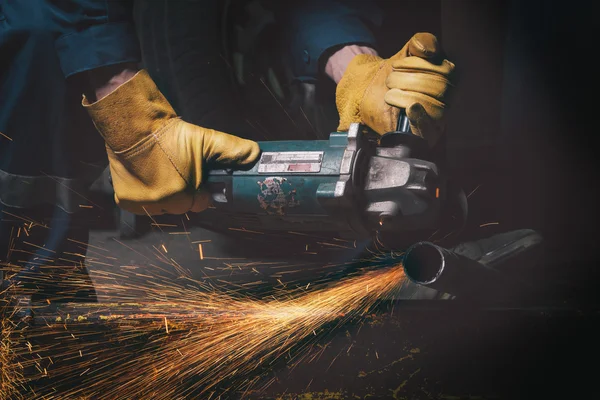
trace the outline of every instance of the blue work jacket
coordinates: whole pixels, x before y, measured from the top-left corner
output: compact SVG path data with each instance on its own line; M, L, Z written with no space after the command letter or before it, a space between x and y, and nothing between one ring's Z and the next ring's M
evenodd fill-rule
M138 44L131 20L131 4L127 2L94 1L0 0L0 133L0 201L6 206L30 208L45 204L54 204L69 212L77 210L80 204L85 203L85 190L102 172L107 164L103 142L81 105L82 89L76 74L95 68L115 63L140 61Z
M84 191L107 165L103 142L81 105L82 73L99 67L126 62L142 63L133 15L134 1L98 0L0 0L0 158L0 202L6 206L25 208L46 204L54 204L68 212L74 212L85 200ZM321 56L329 49L346 44L357 43L376 46L370 27L380 19L377 7L369 1L289 1L278 15L290 44L286 56L290 58L294 75L301 80L313 80L317 75ZM208 3L218 0L203 0Z

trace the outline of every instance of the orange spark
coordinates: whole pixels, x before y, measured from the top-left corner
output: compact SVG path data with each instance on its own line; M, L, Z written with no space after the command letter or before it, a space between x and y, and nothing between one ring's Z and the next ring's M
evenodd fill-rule
M0 136L1 136L11 141L14 140L5 134L1 132L0 131Z
M488 223L482 224L479 226L482 227L493 225L497 225L500 223L498 222L492 222Z

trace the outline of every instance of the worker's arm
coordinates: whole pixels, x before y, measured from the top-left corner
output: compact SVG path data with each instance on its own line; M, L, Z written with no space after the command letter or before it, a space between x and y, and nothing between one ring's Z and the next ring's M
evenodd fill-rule
M140 68L134 63L123 63L121 64L111 65L90 70L85 73L85 80L86 84L83 90L88 102L93 103L105 97L127 81L134 77Z
M338 130L347 130L352 122L362 122L381 134L395 129L400 107L405 108L414 134L424 137L433 147L444 130L443 118L448 102L448 94L454 65L444 58L441 48L433 35L424 34L416 35L395 55L389 59L378 57L376 40L373 31L381 25L383 12L375 2L348 0L307 0L294 3L296 7L288 7L286 27L291 44L289 49L293 72L297 79L303 81L315 81L322 72L337 83L336 101L340 119ZM410 18L409 14L402 18Z
M325 73L337 83L341 77L346 66L355 54L376 54L376 41L373 30L381 24L381 11L375 2L360 0L291 0L281 4L278 15L285 39L287 55L295 79L304 82L316 82L321 74Z
M353 44L351 45L346 45L341 48L328 57L325 63L325 74L329 77L337 84L340 82L348 66L354 57L360 54L369 54L374 56L378 55L377 51L372 47Z
M138 214L178 214L201 211L208 206L209 198L201 189L207 165L218 167L241 167L252 164L260 154L257 143L217 131L190 124L180 119L147 73L138 69L139 55L138 41L133 26L130 2L122 1L64 0L56 3L56 18L63 28L55 43L65 76L82 81L85 87L83 104L105 141L116 201L120 207Z

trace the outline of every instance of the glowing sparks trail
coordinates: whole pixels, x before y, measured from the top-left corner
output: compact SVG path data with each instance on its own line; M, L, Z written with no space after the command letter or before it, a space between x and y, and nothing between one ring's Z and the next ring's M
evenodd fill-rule
M170 256L178 250L161 242L145 254L115 239L130 252L142 256L144 266L129 265L117 267L112 253L109 249L88 244L69 238L76 249L55 260L45 257L36 259L43 274L25 275L26 279L38 279L35 283L55 287L57 282L62 283L55 296L34 310L33 324L18 322L14 298L0 295L0 319L2 326L0 353L0 398L21 399L180 399L231 391L251 390L278 362L297 363L314 358L313 349L323 334L345 322L364 315L380 300L394 295L405 279L401 266L357 272L334 283L327 277L314 276L313 281L296 283L292 277L302 264L250 262L246 259L228 258L224 268L214 267L224 273L242 269L280 282L269 297L254 298L244 288L267 282L263 280L236 285L213 276L205 281L192 280L183 267ZM59 297L69 299L87 284L76 270L84 264L116 267L114 271L95 270L94 286L97 293L112 303L56 304ZM43 245L21 238L23 248L8 247L11 252L24 252L46 250ZM373 251L366 265L390 265L390 255ZM203 246L208 240L192 241L186 237L201 260L218 259L205 256ZM18 218L20 230L48 228L29 219ZM337 249L350 248L352 242L331 243L322 239L321 246ZM8 264L1 267L11 275L21 271L20 266ZM320 267L329 274L332 267L340 264L329 263ZM151 221L161 233L169 227ZM47 257L59 256L48 251ZM72 266L60 266L63 261Z
M318 337L317 332L333 328L353 318L363 316L380 300L394 295L404 280L403 268L398 266L366 272L343 280L329 287L313 285L310 293L307 286L278 298L254 299L212 289L201 283L185 279L181 282L159 280L138 286L128 279L118 279L129 284L118 284L108 275L105 283L99 283L119 295L138 299L136 304L90 305L69 305L71 312L63 317L27 328L28 346L18 342L4 327L10 320L3 320L2 377L3 391L13 390L4 386L7 380L21 386L36 381L36 397L29 394L27 398L69 398L120 399L144 398L163 399L187 398L191 395L208 394L227 382L231 390L245 390L257 382L262 368L270 368L278 359L293 357L298 362L307 356ZM39 388L39 381L49 380L47 387ZM98 320L106 325L99 332ZM4 348L10 345L18 348Z
M0 339L0 398L4 399L19 398L14 396L24 388L22 386L25 381L22 371L15 359L15 355L12 346L12 341L10 337L15 327L12 321L7 317L0 321L1 326Z

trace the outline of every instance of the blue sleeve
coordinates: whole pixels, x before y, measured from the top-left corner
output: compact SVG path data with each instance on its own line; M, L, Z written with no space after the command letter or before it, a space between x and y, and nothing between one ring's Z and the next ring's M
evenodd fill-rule
M372 30L381 25L382 16L381 11L374 1L356 0L306 0L295 3L293 7L288 7L284 15L283 25L290 44L289 48L292 71L297 79L304 81L313 81L317 78L324 56L331 54L331 50L350 44L360 44L376 48L376 41Z
M141 57L138 39L133 21L132 1L120 0L53 0L53 7L54 18L60 27L60 33L55 42L56 49L64 75L68 77L74 74L104 66L128 62L140 62Z

